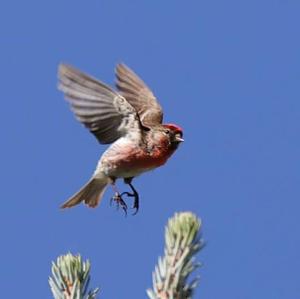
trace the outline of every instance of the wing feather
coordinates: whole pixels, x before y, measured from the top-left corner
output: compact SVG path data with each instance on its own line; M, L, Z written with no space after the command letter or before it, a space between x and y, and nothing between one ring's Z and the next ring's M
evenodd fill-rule
M116 68L116 79L117 77L116 85L121 95L134 107L138 114L143 125L147 127L157 124L161 124L163 119L163 113L162 108L155 97L152 92L149 88L130 68L123 64L118 64Z
M80 71L69 65L61 64L58 71L59 83L58 88L63 91L71 106L71 108L78 120L82 123L95 135L99 142L104 144L111 143L127 133L129 128L134 128L139 129L140 126L137 114L135 108L118 93L105 84L90 76ZM125 121L131 125L129 126L124 126Z

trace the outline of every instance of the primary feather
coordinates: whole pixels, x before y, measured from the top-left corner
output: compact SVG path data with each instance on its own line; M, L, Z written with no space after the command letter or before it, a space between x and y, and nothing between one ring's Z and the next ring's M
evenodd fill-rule
M152 92L149 88L130 68L123 64L118 64L116 68L116 79L117 77L116 85L121 95L134 107L138 114L142 123L145 127L149 127L157 124L161 124L163 119L163 113L162 108L155 97Z
M139 122L136 110L125 98L105 84L82 72L69 65L61 64L59 67L58 77L59 75L59 89L63 91L65 95L69 100L73 111L79 121L82 123L95 135L99 142L104 144L111 143L127 133L133 127L139 127Z

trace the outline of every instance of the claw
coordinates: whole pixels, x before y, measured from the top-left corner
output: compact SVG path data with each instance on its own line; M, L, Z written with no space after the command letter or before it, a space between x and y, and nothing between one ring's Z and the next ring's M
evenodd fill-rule
M110 205L112 205L112 202L115 201L116 203L117 208L118 210L120 206L123 210L125 214L126 217L127 215L127 210L128 208L126 202L123 200L122 195L117 192L116 192L114 196L110 199Z
M134 198L133 209L135 209L135 210L132 215L136 215L139 209L139 195L131 183L132 178L128 178L130 179L124 179L124 182L129 185L132 191L132 193L130 192L124 192L120 194L116 188L114 184L112 184L113 187L115 191L115 195L110 199L110 204L111 206L113 201L116 202L117 209L122 208L126 216L127 216L127 209L128 209L127 205L123 199L124 194L125 195L129 197L133 197Z
M133 192L134 199L134 203L133 208L137 210L132 214L135 215L136 215L139 209L139 195L138 193L131 183L130 181L129 185L131 188Z
M134 197L134 200L133 209L135 209L134 213L131 215L136 215L139 209L139 196L135 189L134 189L132 185L131 187L133 192L134 193L126 192L121 193L121 198L123 195L127 195L129 197Z
M139 195L138 193L132 184L132 179L133 181L134 177L127 177L129 178L124 178L124 183L129 185L132 191L132 193L130 192L123 192L121 195L121 196L125 194L126 195L129 197L134 197L134 200L133 209L135 209L134 213L131 215L136 215L139 209Z
M134 202L133 209L136 209L134 213L131 215L136 215L139 209L139 198L138 193L136 198L135 196Z

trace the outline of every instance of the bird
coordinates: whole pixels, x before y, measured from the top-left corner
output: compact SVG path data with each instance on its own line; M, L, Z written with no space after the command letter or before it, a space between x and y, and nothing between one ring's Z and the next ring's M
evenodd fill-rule
M180 143L184 141L182 128L176 124L170 123L163 124L163 109L151 90L136 73L123 63L117 64L115 69L116 81L116 90L91 76L68 64L60 63L58 69L58 89L63 92L75 116L96 138L100 144L110 144L101 157L93 174L86 184L76 193L61 205L61 209L70 208L82 202L93 209L98 206L108 185L112 185L114 196L110 199L127 214L127 205L124 199L124 195L134 198L133 207L135 215L139 209L139 195L132 182L136 176L164 165L177 149ZM131 188L131 192L119 192L116 186L117 179L121 179Z

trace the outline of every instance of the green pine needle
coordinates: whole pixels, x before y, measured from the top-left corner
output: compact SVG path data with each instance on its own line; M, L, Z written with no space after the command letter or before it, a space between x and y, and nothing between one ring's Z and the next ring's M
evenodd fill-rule
M195 262L195 256L198 251L203 248L204 244L202 240L200 231L201 227L201 220L196 217L192 212L182 212L180 213L176 213L168 222L165 232L165 253L164 257L160 257L153 273L153 289L148 289L147 293L150 299L191 299L195 289L199 281L198 277L194 278L191 282L188 282L188 278L193 271L201 265Z
M90 278L90 263L88 260L84 262L80 255L75 256L70 253L58 257L56 263L52 262L52 277L49 277L49 282L53 295L55 299L95 299L98 292L98 288L94 290L88 291L88 289Z

